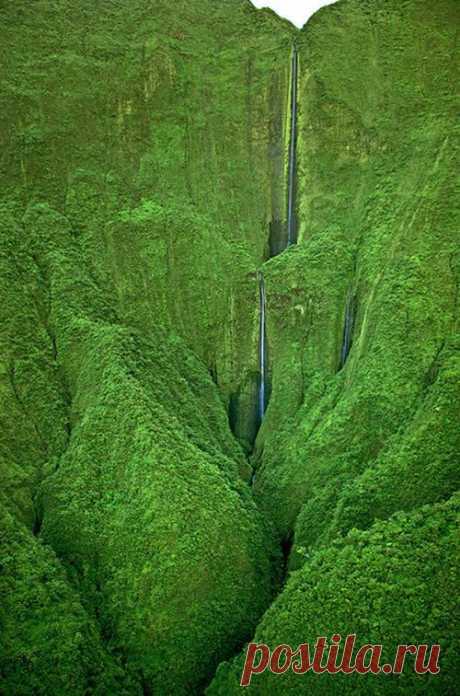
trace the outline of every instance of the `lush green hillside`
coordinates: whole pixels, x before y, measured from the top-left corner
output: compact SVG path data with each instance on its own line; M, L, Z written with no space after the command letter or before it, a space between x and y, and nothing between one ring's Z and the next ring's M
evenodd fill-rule
M458 485L460 342L458 331L460 259L454 200L456 74L453 49L459 16L457 0L344 0L319 12L300 33L269 11L256 11L248 0L38 0L0 3L0 692L9 695L202 694L222 661L230 660L254 634L274 644L315 638L319 630L361 632L362 638L386 643L390 651L399 642L441 641L442 675L428 684L432 693L449 693L455 678L452 606L457 558L453 543ZM294 39L299 47L298 245L267 261L285 230L287 153L289 144L290 57ZM259 310L257 272L263 266L266 288L270 402L260 433L257 418ZM260 694L308 690L329 694L330 682L264 676L253 688ZM209 693L232 693L237 688L241 658L223 662ZM353 326L351 351L341 367L341 346L347 305ZM402 693L420 693L426 682L387 682ZM368 681L348 682L370 694ZM297 569L282 586L285 568Z
M341 540L318 552L297 571L293 572L283 592L265 615L256 632L256 642L274 646L285 643L295 649L302 643L315 644L317 637L325 636L331 646L333 633L342 637L339 665L345 637L356 633L357 645L383 645L381 664L392 664L398 647L403 637L406 644L422 645L437 642L441 645L441 672L436 675L415 675L411 662L401 675L371 674L296 674L291 670L281 675L274 675L268 669L262 674L253 676L248 691L255 694L303 693L327 695L356 694L455 694L458 663L458 606L456 595L460 579L458 569L459 537L459 498L437 505L424 507L408 515L401 513L384 523L380 522L367 531L354 530ZM220 666L215 680L206 693L214 695L239 693L244 660L241 655L231 667L227 664ZM327 651L321 664L326 665Z

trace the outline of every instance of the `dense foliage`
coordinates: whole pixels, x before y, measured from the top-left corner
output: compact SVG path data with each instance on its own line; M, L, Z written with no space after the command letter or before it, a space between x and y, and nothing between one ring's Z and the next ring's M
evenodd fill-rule
M296 674L291 670L281 675L272 675L268 669L261 675L254 676L247 691L257 694L302 693L315 695L368 694L455 694L459 644L456 629L459 617L456 594L459 581L459 495L446 503L424 507L411 514L399 513L385 523L380 522L367 531L354 530L341 540L318 552L298 570L292 573L284 591L267 612L257 630L255 640L273 648L280 644L292 645L294 650L303 642L314 646L317 637L325 636L330 646L333 633L342 636L342 651L345 636L356 634L357 647L368 644L384 645L380 664L393 664L398 645L403 643L416 645L440 643L440 673L436 675L417 675L414 670L414 660L407 660L407 666L401 675L371 674ZM239 656L232 666L223 664L207 693L213 695L238 693L244 658Z

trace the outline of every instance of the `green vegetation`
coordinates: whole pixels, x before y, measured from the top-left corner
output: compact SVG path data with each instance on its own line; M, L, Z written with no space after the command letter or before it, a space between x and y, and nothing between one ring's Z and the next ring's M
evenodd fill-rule
M115 695L233 693L239 681L242 647L249 639L298 643L338 631L383 644L390 653L398 642L442 643L442 675L429 682L408 673L397 682L260 676L250 688L259 693L348 693L453 693L456 672L453 603L458 555L454 542L458 482L460 361L458 333L460 262L454 200L455 33L460 11L456 0L343 0L318 12L300 33L269 11L256 11L248 0L155 0L110 1L21 0L0 5L0 690L7 696ZM267 261L270 244L285 226L290 54L294 37L299 48L298 245ZM258 329L258 271L263 265L266 288L270 406L257 435ZM352 348L344 368L338 370L347 297L356 307ZM282 546L290 574L283 585ZM258 469L253 492L249 485L253 465Z
M456 593L459 581L458 564L459 542L459 495L446 503L425 507L408 515L400 512L385 523L377 523L368 531L353 530L343 539L320 551L304 564L301 570L293 572L283 592L266 613L256 632L256 643L265 643L273 648L280 644L292 645L294 650L302 643L311 643L312 649L318 636L326 636L329 644L334 632L344 636L357 634L357 646L368 644L383 644L381 664L392 664L399 644L421 645L437 642L441 645L440 671L439 675L418 675L414 673L412 657L402 675L312 674L297 675L291 670L282 675L273 675L267 669L263 674L254 676L247 690L255 694L349 694L455 694L459 642L455 627L459 620ZM233 664L222 664L213 683L206 693L212 696L238 693L244 659L241 655Z
M38 695L71 693L76 694L93 693L102 696L109 694L139 694L139 688L127 680L124 672L102 645L95 620L85 612L78 594L70 585L53 552L38 541L4 509L2 503L0 540L2 553L1 558L0 586L1 666L2 690L4 694L29 694Z
M459 271L458 224L453 213L455 148L450 142L454 128L456 73L453 55L458 7L448 0L429 7L426 2L355 2L351 0L322 9L302 31L299 39L300 71L300 245L266 264L269 345L271 350L273 396L259 440L263 455L256 488L257 500L285 538L295 531L295 542L307 548L332 539L336 532L371 524L374 518L386 518L395 511L441 500L458 488L459 401L458 304ZM338 372L347 295L355 298L356 314L352 349L344 369Z

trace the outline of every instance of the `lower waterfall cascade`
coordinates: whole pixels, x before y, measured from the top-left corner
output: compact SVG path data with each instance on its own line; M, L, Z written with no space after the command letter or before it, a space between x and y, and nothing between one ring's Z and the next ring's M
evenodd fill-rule
M266 331L265 308L265 287L263 274L259 273L259 290L260 312L259 341L259 355L260 377L259 384L258 405L259 409L258 414L261 423L265 414L266 404Z

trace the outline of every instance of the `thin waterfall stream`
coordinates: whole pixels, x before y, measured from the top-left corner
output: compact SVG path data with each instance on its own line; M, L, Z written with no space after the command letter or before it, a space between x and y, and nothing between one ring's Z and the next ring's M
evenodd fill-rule
M288 230L287 241L287 247L296 242L296 227L295 204L297 156L296 150L297 138L297 99L298 77L298 53L297 48L294 44L293 49L291 71L291 124L289 154L288 191L287 232Z
M259 405L259 421L262 422L265 413L266 405L266 325L265 316L266 308L264 276L260 272L259 277L260 319L259 332L259 364L260 372L259 395L258 403Z

